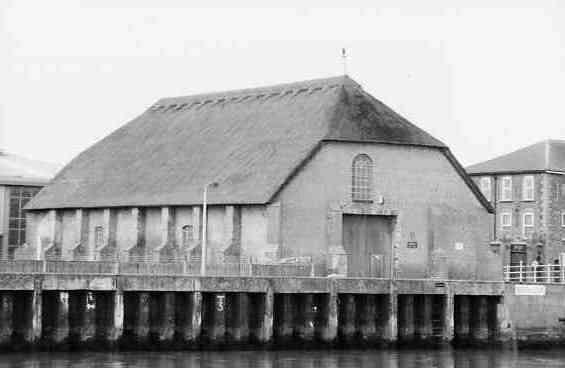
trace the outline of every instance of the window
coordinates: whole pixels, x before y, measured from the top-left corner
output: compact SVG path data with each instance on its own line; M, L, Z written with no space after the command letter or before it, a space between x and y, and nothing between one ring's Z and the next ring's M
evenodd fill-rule
M561 213L561 226L564 227L565 227L565 211Z
M193 240L193 227L190 225L186 225L182 227L182 246L186 248Z
M512 225L512 213L508 212L504 212L506 213L501 213L501 220L500 218L501 223L501 227L511 227Z
M352 197L353 201L371 201L372 174L373 164L371 158L365 154L360 154L353 159L352 172Z
M527 239L528 238L530 238L533 232L534 228L534 214L532 213L524 213L523 216L523 237Z
M98 248L103 246L104 244L104 240L103 227L101 226L96 226L95 229L94 235L95 247Z
M8 243L10 247L14 247L19 246L25 243L25 228L26 230L25 213L23 208L29 201L41 188L35 187L19 187L15 186L9 188L9 212L8 216L9 220L8 233Z
M526 176L524 176L522 186L522 200L534 200L534 176L530 175Z
M501 183L501 196L500 200L505 201L511 201L512 199L512 177L508 176L502 178Z
M480 182L480 189L482 193L488 201L491 201L491 178L489 177L481 177Z

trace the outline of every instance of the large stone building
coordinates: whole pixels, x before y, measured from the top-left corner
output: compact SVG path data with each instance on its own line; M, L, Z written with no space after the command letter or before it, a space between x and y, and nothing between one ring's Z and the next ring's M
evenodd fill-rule
M505 263L510 264L528 264L532 262L545 263L563 262L562 255L565 251L565 141L547 140L526 147L499 157L471 166L467 170L480 187L484 195L492 204L496 212L493 225L494 238L505 246Z
M163 261L198 258L201 252L203 188L208 185L207 258L209 263L236 262L243 258L259 262L277 262L287 258L312 259L319 273L335 273L356 276L384 276L395 270L400 277L430 277L433 261L447 257L450 277L462 279L491 277L484 269L494 260L489 247L492 209L475 184L444 144L409 122L370 95L347 76L252 89L161 99L139 116L76 157L29 205L28 245L23 253L33 253L39 245L41 257L69 260L77 259L100 260L106 259Z
M15 249L23 245L26 241L26 229L25 214L23 208L32 197L45 185L52 179L59 167L57 165L29 159L0 150L0 258L5 259L11 259Z

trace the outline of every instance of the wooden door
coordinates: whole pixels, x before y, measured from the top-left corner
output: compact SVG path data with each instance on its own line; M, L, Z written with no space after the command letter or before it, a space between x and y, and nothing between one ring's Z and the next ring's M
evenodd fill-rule
M343 244L348 256L348 276L353 277L383 277L387 276L385 270L389 267L382 267L389 263L389 255L392 242L392 217L388 216L362 215L343 215ZM381 265L375 265L375 259L382 259Z

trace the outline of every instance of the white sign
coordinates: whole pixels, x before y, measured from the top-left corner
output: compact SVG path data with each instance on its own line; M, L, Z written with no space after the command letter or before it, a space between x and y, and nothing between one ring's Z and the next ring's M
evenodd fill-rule
M545 296L546 292L546 288L545 285L532 285L518 284L516 285L515 286L515 295L530 296Z
M456 242L455 245L455 249L458 250L463 250L464 246L463 243L459 242Z

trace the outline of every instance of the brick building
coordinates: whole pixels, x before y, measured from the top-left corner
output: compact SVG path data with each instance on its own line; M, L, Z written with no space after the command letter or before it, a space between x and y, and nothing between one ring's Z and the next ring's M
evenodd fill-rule
M565 250L565 141L547 140L529 146L499 157L471 166L467 170L480 187L486 198L492 203L496 213L493 226L494 239L504 244L505 254L505 262L509 264L530 263L535 260L542 263L553 263L560 258Z
M277 262L290 258L309 258L324 272L359 276L382 276L390 273L392 264L398 274L408 277L430 277L433 261L445 257L449 260L449 276L456 278L489 278L485 268L495 260L489 248L492 208L444 144L409 122L370 95L347 76L252 89L162 99L136 118L79 155L29 205L28 243L22 253L34 253L38 245L44 258L97 260L104 259L165 261L198 258L201 253L203 188L208 185L207 258L209 263L230 262L249 257L255 262Z
M26 241L26 228L25 215L23 208L27 203L55 174L58 168L57 166L52 164L28 159L0 150L0 258L5 259L12 258L14 249L23 245Z

